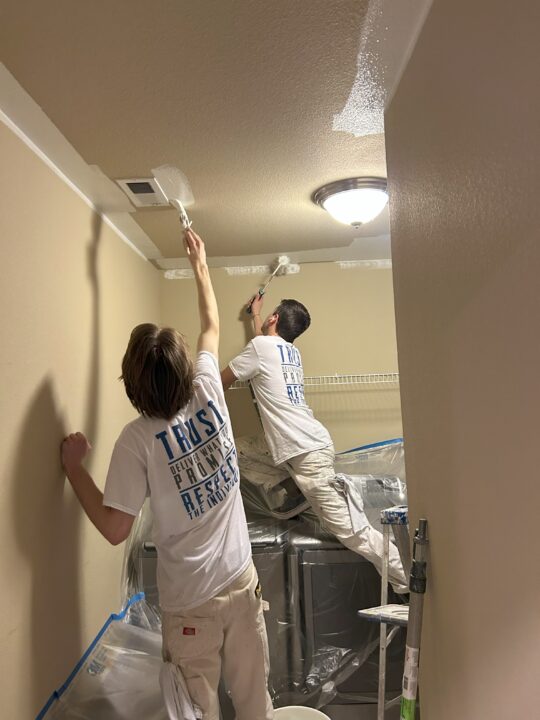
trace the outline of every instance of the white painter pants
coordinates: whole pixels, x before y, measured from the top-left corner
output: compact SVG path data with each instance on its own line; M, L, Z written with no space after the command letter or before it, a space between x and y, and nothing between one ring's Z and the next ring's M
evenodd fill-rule
M218 684L222 673L236 711L236 720L273 720L272 704L267 688L269 667L268 644L259 583L255 567L252 562L243 574L211 600L197 607L184 611L163 613L163 659L178 666L183 677L193 705L202 710L203 720L219 720Z
M335 477L334 465L335 455L333 445L319 450L308 452L288 460L286 464L299 488L309 502L324 528L331 533L345 546L370 560L380 573L382 568L382 534L366 522L366 526L359 532L353 529L348 503L345 497L334 485ZM407 584L397 548L390 542L389 581L397 592L408 592Z

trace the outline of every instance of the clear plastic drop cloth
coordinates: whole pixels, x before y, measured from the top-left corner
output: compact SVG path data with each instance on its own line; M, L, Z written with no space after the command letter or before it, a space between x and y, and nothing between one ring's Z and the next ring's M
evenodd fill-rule
M130 534L127 539L125 545L122 572L122 601L127 604L128 599L141 591L145 593L145 617L140 619L142 623L146 622L151 629L161 629L161 612L159 604L155 571L156 554L152 536L153 524L153 516L148 498L135 519ZM146 573L144 564L145 550L148 546L151 550L152 566L150 574Z
M380 531L380 510L392 506L406 504L406 483L403 442L401 438L358 448L337 454L334 467L337 475L343 475L351 479L357 487L362 499L363 509L371 526ZM239 438L236 442L242 482L241 488L246 510L258 515L279 519L289 519L309 510L309 505L296 486L285 466L274 466L263 435Z
M375 529L381 530L380 511L389 507L407 504L406 477L405 471L404 448L403 439L395 439L343 452L336 455L335 466L336 474L342 474L352 478L357 485L363 500L363 508L369 522Z
M294 483L287 469L283 466L275 466L265 439L263 435L236 438L237 455L242 479L242 491L245 507L256 513L284 520L292 518L309 509L309 504Z
M38 716L38 720L130 720L137 718L148 720L168 720L159 683L159 674L162 666L161 649L161 634L159 630L148 628L151 615L142 596L136 600L122 613L111 617L62 687L53 694L47 705Z
M380 522L380 510L392 506L406 504L406 492L403 444L401 438L349 451L336 456L334 468L336 474L333 483L334 491L329 490L324 505L319 506L318 513L323 523L325 508L331 520L333 530L347 547L372 562L381 574L382 568L383 541ZM239 447L239 464L242 478L241 489L246 510L257 515L278 519L289 519L295 517L313 517L313 511L287 471L286 466L273 467L263 436L241 438L237 443ZM389 579L394 589L402 594L407 592L407 581L398 549L393 543L390 548Z
M270 688L275 707L299 705L321 708L333 703L375 703L378 683L378 626L360 619L357 614L358 609L380 605L380 577L371 563L343 546L323 530L318 519L309 515L287 521L279 521L249 514L249 526L254 560L268 606L265 616L270 650ZM399 691L403 668L404 632L400 631L388 650L388 689ZM403 598L389 590L390 602L403 603ZM224 719L234 718L233 712Z

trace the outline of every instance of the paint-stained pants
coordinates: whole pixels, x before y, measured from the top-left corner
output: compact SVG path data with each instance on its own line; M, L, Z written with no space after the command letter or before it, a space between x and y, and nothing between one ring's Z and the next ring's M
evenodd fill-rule
M235 708L237 720L273 720L272 703L267 689L269 666L268 644L259 583L255 567L252 562L244 573L216 596L204 604L186 611L163 613L163 656L165 660L178 665L185 679L192 702L202 710L204 720L219 720L218 684L222 673Z
M381 573L382 567L382 535L371 528L365 530L359 535L354 531L346 498L334 485L335 473L334 467L335 455L333 445L319 450L311 451L290 459L285 463L297 485L310 504L325 529L331 533L346 547L368 558ZM402 567L397 548L390 543L390 556L389 579L397 593L408 592L407 583Z

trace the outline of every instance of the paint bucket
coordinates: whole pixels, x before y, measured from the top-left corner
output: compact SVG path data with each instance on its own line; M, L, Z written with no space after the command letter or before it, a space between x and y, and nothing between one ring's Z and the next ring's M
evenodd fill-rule
M329 717L320 711L312 708L299 706L288 706L274 710L274 720L330 720Z

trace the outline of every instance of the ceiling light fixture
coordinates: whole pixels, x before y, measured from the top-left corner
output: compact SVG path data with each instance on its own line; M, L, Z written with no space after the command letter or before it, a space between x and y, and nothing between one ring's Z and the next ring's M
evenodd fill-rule
M387 185L386 179L374 177L361 177L335 181L324 186L315 191L312 196L312 201L327 211L333 218L339 222L357 227L373 220L379 215L388 202Z

